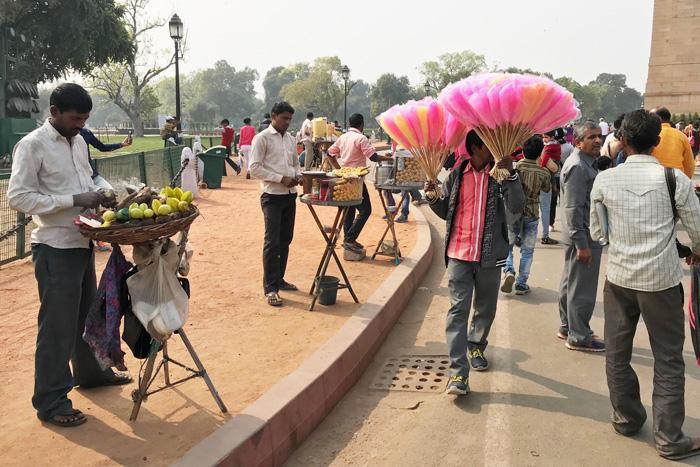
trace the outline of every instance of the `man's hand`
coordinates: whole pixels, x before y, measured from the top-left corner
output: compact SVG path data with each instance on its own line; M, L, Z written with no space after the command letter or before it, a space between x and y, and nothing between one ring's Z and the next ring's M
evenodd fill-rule
M577 249L576 260L584 264L589 265L592 263L593 259L592 253L591 249L586 248L588 249Z
M700 265L700 254L693 253L687 257L686 258L686 263L691 266Z
M283 176L281 183L286 186L286 187L291 188L295 187L298 183L297 179L292 177Z
M512 175L515 171L513 163L513 159L509 156L504 156L501 160L496 163L496 168L501 169L506 169Z
M103 201L108 202L109 198L107 198L102 194L98 192L88 192L84 193L73 195L73 200L74 206L78 207L89 208L95 208L99 206Z
M131 145L133 141L131 136L127 136L123 141L121 144L121 147L126 147Z
M426 181L424 184L424 192L435 192L437 187L435 182L431 181Z

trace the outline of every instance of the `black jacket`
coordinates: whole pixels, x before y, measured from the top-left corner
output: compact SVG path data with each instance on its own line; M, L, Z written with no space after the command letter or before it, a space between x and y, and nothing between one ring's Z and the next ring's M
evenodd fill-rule
M511 214L520 215L524 208L524 194L522 186L517 174L501 183L490 177L489 179L481 257L480 263L482 267L499 267L504 265L509 252L508 229L507 216ZM444 196L430 206L438 216L446 220L445 253L445 262L448 263L447 249L449 245L454 216L460 199L459 195L464 172L469 161L464 161L451 172L443 186Z

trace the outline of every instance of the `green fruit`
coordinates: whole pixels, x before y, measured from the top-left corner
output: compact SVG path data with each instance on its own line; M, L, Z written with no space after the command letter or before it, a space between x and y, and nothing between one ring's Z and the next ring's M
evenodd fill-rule
M182 196L181 199L183 201L190 203L193 201L193 193L190 191L185 191Z
M180 201L178 204L178 208L180 212L186 212L188 211L190 207L188 202L184 201Z
M129 213L130 219L142 219L144 216L144 212L137 208L133 209L130 209Z
M133 203L129 206L129 210L136 208L140 207L139 206L138 204L134 202L135 203Z
M168 199L167 197L167 205L170 206L172 212L177 212L178 210L178 206L179 200L173 197L169 197Z
M157 214L158 210L162 204L160 200L156 199L154 199L151 204L152 209L153 209Z
M144 210L148 209L148 205L146 203L142 203L138 206L141 211L146 211Z
M172 188L168 186L169 187L165 187L165 194L167 198L173 197L174 196L174 192Z
M117 216L115 212L111 210L108 210L103 213L102 217L103 221L107 222L111 222L115 220Z
M178 200L182 200L182 197L183 193L181 188L180 187L176 187L173 191L174 192L174 196L172 196L178 199Z
M143 216L146 218L150 218L154 217L155 213L154 210L148 208L143 211Z
M127 208L122 208L117 212L116 219L121 222L125 222L129 220L129 209Z
M171 214L172 210L170 206L168 205L161 205L158 210L158 212L157 212L159 216L165 216Z

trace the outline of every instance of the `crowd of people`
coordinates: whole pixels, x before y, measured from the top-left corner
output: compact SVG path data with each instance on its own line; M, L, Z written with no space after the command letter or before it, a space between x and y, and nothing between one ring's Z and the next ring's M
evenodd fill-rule
M444 253L450 305L446 317L445 330L451 373L446 393L468 395L470 370L484 371L490 368L486 353L500 294L525 295L532 292L528 283L541 224L540 243L549 247L563 243L558 307L560 322L556 335L570 351L606 352L606 375L613 412L612 423L616 432L629 437L639 432L648 417L640 400L639 381L630 363L634 336L640 315L646 324L654 357L653 432L658 452L667 459L681 459L700 452L700 439L684 435L684 325L681 257L690 265L700 265L700 204L691 181L695 168L697 125L676 129L667 108L649 110L638 110L617 118L611 128L605 121L590 121L529 138L513 155L495 158L475 130L467 133L463 153L453 158L439 197L428 200L434 213L446 222ZM77 231L72 219L84 209L115 205L116 199L90 164L88 144L104 151L131 144L130 137L115 146L104 146L83 127L93 106L89 94L79 85L62 84L50 96L51 118L17 144L7 198L12 208L34 216L38 227L32 234L32 253L41 302L35 361L35 387L32 402L40 419L64 428L85 423L86 415L73 407L68 395L75 385L89 387L130 383L129 375L110 369L102 370L81 337L87 312L95 298L96 284L93 245ZM298 290L286 277L302 170L295 138L288 132L296 110L287 102L279 102L256 131L247 117L236 136L227 118L221 121L222 141L232 168L260 180L264 229L262 290L267 304L277 307L284 303L280 292ZM392 161L391 155L380 155L364 134L364 116L355 113L349 117L349 129L328 148L328 160L333 167L364 167L370 162ZM354 252L365 249L357 240L373 210L366 185L361 204L349 211L343 229L343 247ZM606 245L607 265L603 297L605 320L602 340L589 325L597 300L599 273ZM681 221L691 240L690 248L676 240L676 222ZM308 149L310 113L302 126L300 142ZM494 169L506 169L510 175L500 182L490 175ZM551 238L559 208L560 240ZM237 143L239 162L231 160ZM425 191L435 191L434 183L426 183ZM423 200L419 191L414 201Z

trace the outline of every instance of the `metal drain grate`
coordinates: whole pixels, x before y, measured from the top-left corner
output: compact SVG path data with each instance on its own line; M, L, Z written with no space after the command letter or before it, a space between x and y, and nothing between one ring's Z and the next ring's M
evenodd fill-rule
M383 390L417 392L440 392L444 391L449 375L449 359L445 356L402 356L388 358L383 364L379 372L372 383L370 389Z

